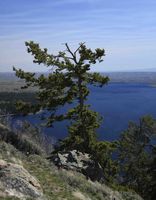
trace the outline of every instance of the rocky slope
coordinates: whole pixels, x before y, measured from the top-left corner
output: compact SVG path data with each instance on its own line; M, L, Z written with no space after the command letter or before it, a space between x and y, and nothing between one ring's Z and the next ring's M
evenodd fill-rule
M22 199L29 198L40 199L44 199L43 196L43 192L41 187L37 179L30 175L30 173L20 165L7 162L3 160L0 160L0 187L1 191L0 195L4 198L8 196L13 196Z
M109 200L141 200L143 199L132 191L128 191L124 188L119 188L118 191L109 187L104 184L101 184L95 181L93 182L90 178L86 179L85 175L82 174L80 168L88 166L88 164L84 166L84 162L76 163L79 162L74 160L79 158L75 151L68 154L61 156L64 156L63 164L69 167L57 167L48 160L42 155L28 154L26 152L22 152L10 143L10 141L6 142L1 136L0 145L0 199L7 200L29 199L44 200ZM3 127L5 130L5 134L7 134L7 128L1 125L0 135L3 135ZM74 170L74 166L76 169L78 166L78 170ZM73 167L71 170L69 166ZM71 155L75 156L74 159ZM73 161L68 158L69 156Z

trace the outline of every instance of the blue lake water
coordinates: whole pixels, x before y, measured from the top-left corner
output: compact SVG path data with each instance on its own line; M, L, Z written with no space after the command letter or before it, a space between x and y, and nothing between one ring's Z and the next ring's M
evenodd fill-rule
M100 113L104 118L100 128L97 131L99 139L111 140L110 141L117 139L122 131L126 129L129 121L133 121L137 122L141 116L149 114L156 118L156 88L144 83L111 83L102 88L94 87L90 87L91 91L90 95L88 99L88 103L91 104L91 108L96 111ZM67 127L66 129L67 122L60 122L54 124L54 128L43 129L46 133L58 139L64 138L67 134ZM31 115L24 118L22 117L16 117L16 119L26 119L32 123L38 124L40 120L36 117Z

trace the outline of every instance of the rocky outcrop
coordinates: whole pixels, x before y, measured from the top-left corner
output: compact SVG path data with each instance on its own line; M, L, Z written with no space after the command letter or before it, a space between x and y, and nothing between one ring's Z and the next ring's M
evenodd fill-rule
M71 150L73 151L64 152L55 154L50 157L51 161L59 168L64 168L64 169L76 171L81 173L93 181L100 181L104 180L103 171L101 167L98 162L94 161L91 159L89 154L80 152L76 150Z
M11 197L9 196L17 197L20 199L26 199L31 197L32 198L37 200L41 200L45 198L43 198L43 193L40 185L38 181L34 177L29 174L27 170L26 170L20 165L9 163L3 160L0 160L0 196L5 198L6 197Z

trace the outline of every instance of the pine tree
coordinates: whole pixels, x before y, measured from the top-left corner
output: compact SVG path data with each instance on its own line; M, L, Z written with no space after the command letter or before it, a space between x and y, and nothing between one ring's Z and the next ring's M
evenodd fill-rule
M123 133L119 142L119 157L121 169L121 173L123 177L123 184L132 188L146 199L149 200L153 199L152 194L154 197L156 189L155 172L156 150L155 152L156 146L155 147L156 142L155 138L156 134L156 120L154 119L150 116L145 116L140 119L139 124L138 124L131 122L129 125L128 129Z
M32 54L34 58L33 62L38 64L42 64L50 68L51 70L48 75L41 74L38 77L35 73L25 72L23 70L14 68L13 69L18 77L25 80L26 84L23 88L33 87L37 87L37 100L35 104L30 104L23 102L18 102L17 107L23 114L36 113L42 110L42 116L47 118L47 125L48 127L52 126L54 121L61 121L66 119L70 120L70 125L68 129L69 133L68 137L62 141L62 148L79 149L82 151L90 151L92 144L96 142L96 130L100 125L101 117L99 117L98 113L91 110L86 102L88 96L90 92L88 86L92 85L101 87L106 84L110 80L107 76L105 77L98 73L91 73L89 72L92 65L103 61L102 59L105 54L104 49L100 49L98 48L93 51L91 49L87 48L85 44L81 43L75 51L72 51L68 44L65 42L66 51L60 51L57 55L49 54L47 48L41 49L39 45L31 41L25 43L27 47L27 51ZM61 114L57 112L61 106L65 106L65 104L70 104L75 105L65 113Z

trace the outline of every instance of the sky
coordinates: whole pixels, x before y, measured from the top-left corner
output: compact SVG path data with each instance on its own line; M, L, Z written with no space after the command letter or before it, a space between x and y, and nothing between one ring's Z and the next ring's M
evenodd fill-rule
M48 48L49 52L56 54L58 51L66 49L63 44L67 42L73 50L76 49L80 42L85 42L86 46L93 49L98 48L105 48L106 54L102 63L92 67L92 71L97 71L101 72L108 71L156 71L156 0L0 0L0 72L5 72L12 71L12 66L23 69L26 71L47 71L48 67L33 64L31 55L27 53L26 48L24 43L31 40L37 43L39 43L42 48Z

